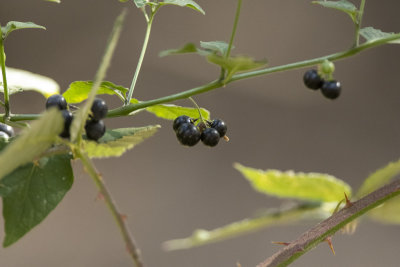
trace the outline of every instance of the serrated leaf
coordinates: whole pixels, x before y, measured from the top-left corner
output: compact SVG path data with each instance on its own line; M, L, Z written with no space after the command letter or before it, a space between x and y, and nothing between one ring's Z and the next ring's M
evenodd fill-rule
M231 57L227 58L216 54L211 54L207 56L208 61L212 63L216 64L220 66L228 72L226 78L225 77L225 82L230 80L230 79L235 73L243 71L247 71L252 70L266 66L267 62L266 60L262 61L256 61L252 58L245 56L241 56Z
M358 8L352 3L346 0L341 0L339 1L314 1L311 3L318 4L324 7L329 8L335 9L346 13L350 16L354 23L358 22L357 21Z
M394 224L400 224L400 197L396 197L394 198L389 200L380 206L370 211L370 212L366 214L371 218L375 220L383 223Z
M362 37L366 39L367 42L370 42L375 41L395 35L395 33L391 32L390 33L386 32L382 32L381 30L373 28L374 27L367 27L362 29L361 29L359 33ZM396 44L400 44L400 38L399 36L399 39L390 42L388 43Z
M60 111L56 109L52 109L42 114L40 119L32 123L31 127L24 130L18 138L17 138L4 149L0 155L0 180L5 176L20 166L32 161L51 146L61 132L64 126L62 116Z
M144 0L133 0L137 8L141 8L145 6L146 5L148 1Z
M268 195L286 198L293 198L303 200L323 202L337 202L343 200L345 192L350 198L351 194L351 187L345 182L330 175L318 173L306 173L289 171L283 172L276 170L267 170L265 171L246 167L236 163L234 166L251 184L255 190Z
M7 67L6 70L7 83L9 91L9 94L12 94L24 91L28 91L32 90L40 93L46 97L46 98L54 94L58 94L60 90L58 83L52 79L41 75L29 72L25 70L18 69ZM4 92L2 80L2 74L0 71L0 92Z
M171 49L165 50L160 52L159 55L161 57L172 55L182 54L193 53L197 53L198 51L197 47L192 43L187 43L181 48L175 49Z
M150 126L134 128L124 128L109 130L107 130L104 136L96 142L88 140L84 140L85 150L90 158L96 158L117 157L121 156L123 153L137 145L145 140L155 134L160 127L158 124L154 126Z
M205 15L205 13L204 11L195 1L191 0L164 0L163 2L159 2L160 5L177 5L183 7L188 7L193 9Z
M68 103L79 103L87 99L91 90L93 86L93 81L76 81L71 83L69 87L63 94L64 97ZM125 93L129 90L123 86L115 85L114 83L107 81L101 83L97 93L99 95L105 94L110 95L114 95L118 96L121 100L125 100Z
M393 162L392 162L387 165L384 167L377 170L366 178L361 186L358 191L356 195L357 198L360 198L366 195L388 183L394 178L398 175L400 174L400 160L397 161Z
M326 218L330 216L327 212L320 208L320 204L312 203L304 203L306 204L301 204L291 207L280 209L273 209L269 210L259 217L246 219L223 226L209 231L201 229L195 230L191 236L186 238L171 240L164 242L163 247L169 251L174 250L187 249L221 241L224 240L248 233L254 232L266 228L286 224L296 221Z
M55 155L57 156L42 158L35 163L30 163L20 167L5 177L1 180L2 188L0 194L3 198L3 215L5 222L5 238L3 244L6 247L14 243L42 221L55 208L72 186L73 180L73 175L69 155Z
M32 22L26 22L10 21L3 27L1 27L2 37L4 39L13 31L21 29L33 28L36 29L46 29L45 27L38 25Z
M175 120L178 116L185 115L186 115L192 118L197 118L199 117L199 113L197 109L195 108L191 108L185 107L169 104L165 104L161 105L157 105L146 108L146 111L150 112L158 117L169 120ZM210 113L207 109L201 108L201 113L203 118L207 120L210 119Z
M214 52L219 52L221 56L224 56L228 50L229 44L223 41L212 41L206 42L200 41L200 46L205 49ZM232 45L232 49L234 48Z

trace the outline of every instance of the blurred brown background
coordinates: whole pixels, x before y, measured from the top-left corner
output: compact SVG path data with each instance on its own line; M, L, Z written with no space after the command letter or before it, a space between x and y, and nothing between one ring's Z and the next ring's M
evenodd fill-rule
M146 266L189 267L230 267L239 262L245 267L255 265L279 249L272 241L290 241L314 224L308 223L274 228L219 243L184 251L165 253L161 248L162 241L189 236L195 228L212 229L253 215L264 208L279 206L282 201L254 192L232 165L235 161L255 168L323 172L333 174L357 188L370 172L399 157L400 131L398 116L400 110L399 69L400 46L386 45L336 63L335 77L343 83L342 97L335 101L326 100L320 93L306 89L301 82L304 69L237 82L195 98L200 105L209 109L214 117L227 121L231 141L210 149L200 144L190 149L179 145L171 128L171 123L143 113L131 118L106 120L107 127L138 126L160 124L164 127L152 138L120 158L97 161L99 169L103 174L122 211L128 215L130 227L142 251ZM93 79L114 20L124 6L129 8L129 14L106 80L129 87L143 40L145 28L144 18L131 2L123 4L115 0L65 0L59 5L37 0L0 0L0 21L3 25L10 20L31 21L47 27L47 31L27 30L13 33L6 42L7 65L52 77L65 89L71 81ZM75 184L64 200L45 221L12 247L0 250L0 267L33 266L84 267L132 266L115 224L102 201L95 201L97 193L94 185L79 164L75 163ZM244 2L233 53L251 55L257 58L267 58L272 66L320 56L346 49L352 44L353 28L348 15L310 4L307 0L273 1L252 0ZM236 4L234 0L198 1L206 12L206 17L188 8L164 7L156 17L149 47L134 95L141 100L147 100L199 86L216 78L220 71L195 55L158 58L159 50L179 47L186 42L229 40ZM398 266L400 228L364 221L353 236L335 235L334 242L337 255L333 256L326 244L322 244L295 262L293 266ZM400 32L399 1L367 1L363 24L391 32ZM30 113L43 111L45 99L36 93L27 93L11 97L13 112ZM119 104L117 99L106 98L112 108ZM181 101L176 104L191 105L190 101Z

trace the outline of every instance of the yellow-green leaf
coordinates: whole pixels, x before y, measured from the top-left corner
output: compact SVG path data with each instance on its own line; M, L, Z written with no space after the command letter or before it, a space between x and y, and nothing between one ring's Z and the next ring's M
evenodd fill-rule
M197 118L199 117L199 113L197 109L195 108L183 107L175 105L169 104L164 104L162 105L157 105L146 108L147 111L157 116L158 117L169 120L173 120L182 115L186 115L192 118ZM207 110L203 108L200 109L203 118L207 120L210 119L210 112Z
M367 213L369 217L375 220L383 223L394 224L400 224L400 197L398 196L394 198L387 201L379 207L376 208Z
M69 87L63 94L64 97L68 103L79 103L87 99L93 86L93 81L76 81L71 83ZM105 94L110 95L114 95L118 96L121 100L125 100L125 93L129 90L123 86L115 85L113 82L105 81L101 83L97 93L99 95Z
M246 167L239 164L235 164L234 167L250 182L254 189L262 193L278 197L289 198L312 201L325 202L337 202L343 200L345 192L350 198L351 194L351 188L347 183L328 174L314 173L306 173L289 171L283 172L276 170L265 170L267 171Z

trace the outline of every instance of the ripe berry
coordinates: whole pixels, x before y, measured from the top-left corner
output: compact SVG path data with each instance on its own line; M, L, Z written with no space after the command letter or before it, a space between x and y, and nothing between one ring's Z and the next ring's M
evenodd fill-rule
M183 115L178 117L174 120L173 124L173 128L176 133L178 129L182 124L186 123L190 123L188 124L192 123L191 118L185 115Z
M321 89L322 94L327 98L331 99L335 99L340 96L341 90L341 86L340 82L333 80L331 81L325 81L322 86Z
M181 124L176 133L177 138L182 145L190 146L194 146L195 145L199 142L201 134L199 130L196 126L191 123L183 123L185 124Z
M10 136L8 134L4 132L0 132L0 140L8 140Z
M322 86L324 81L323 78L320 77L318 73L315 69L311 69L311 70L306 71L303 77L304 84L310 89L317 90Z
M9 137L14 136L14 132L13 127L10 126L6 124L2 123L0 123L0 132L2 132L6 133Z
M97 141L99 139L104 135L106 128L104 122L101 120L97 121L93 120L90 120L86 122L85 127L86 134L88 139Z
M220 136L221 137L225 136L227 131L227 127L224 121L223 121L219 119L215 119L211 124L211 128L213 128L217 130Z
M204 130L201 135L201 139L204 144L208 146L213 147L217 145L220 139L220 134L216 129L212 128L208 128Z
M69 138L70 136L70 128L73 118L73 117L72 113L68 110L62 110L62 114L64 121L64 127L63 132L59 135L64 138Z
M97 98L95 98L91 108L92 114L92 118L97 121L98 121L106 117L108 110L108 108L105 101L103 99Z
M58 107L59 110L62 110L67 109L67 103L65 99L62 95L56 94L49 97L46 102L46 109L50 109L48 108L55 106L53 107Z

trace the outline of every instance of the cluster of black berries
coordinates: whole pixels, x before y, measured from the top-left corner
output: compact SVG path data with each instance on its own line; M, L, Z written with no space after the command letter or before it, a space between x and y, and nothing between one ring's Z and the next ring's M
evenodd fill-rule
M10 126L6 124L2 123L0 123L0 139L8 140L10 137L14 136L14 132L13 127Z
M196 127L195 120L185 115L177 117L174 121L173 128L176 134L177 138L182 145L189 146L193 146L197 144L200 140L206 145L212 147L216 146L221 138L224 137L227 131L227 127L224 121L217 119L212 121L200 122Z
M104 123L102 119L106 117L108 110L108 108L104 100L97 98L93 102L91 109L90 119L86 122L85 127L86 134L89 139L98 141L96 140L100 139L104 135L106 128ZM67 109L68 105L65 99L62 95L56 94L49 97L46 102L46 110L52 107L56 107L61 110L64 121L64 128L60 136L64 138L70 138L70 128L73 118L73 114Z
M338 98L341 92L341 85L339 81L333 80L327 81L321 77L315 69L311 69L306 72L303 77L304 84L310 89L315 90L321 89L322 94L327 98L330 99L334 99Z

